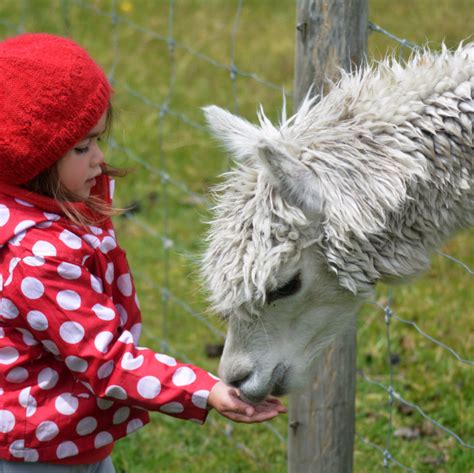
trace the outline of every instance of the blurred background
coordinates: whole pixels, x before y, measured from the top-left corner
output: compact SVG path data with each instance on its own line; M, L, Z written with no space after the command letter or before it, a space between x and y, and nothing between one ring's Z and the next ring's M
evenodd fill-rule
M141 344L216 372L225 327L208 311L198 278L198 261L209 216L209 190L231 163L205 129L201 107L214 103L254 121L257 108L262 103L268 116L277 121L284 93L292 110L296 0L126 0L2 0L0 7L0 39L26 31L42 31L69 36L83 45L107 72L114 88L114 125L107 151L109 163L135 170L117 183L116 205L130 209L115 221L119 242L127 252L139 293L144 321ZM462 445L474 443L473 376L472 362L474 342L473 319L474 311L472 231L462 232L441 250L459 261L435 253L432 268L419 281L390 290L380 286L377 305L367 303L359 317L357 407L355 471L372 473L377 471L474 472L474 450ZM113 459L118 473L160 472L261 472L282 473L286 471L286 417L261 425L230 424L212 413L204 427L153 413L151 425L116 444ZM397 38L375 31L369 34L369 61L375 61L389 54L407 58L409 51L399 40L438 49L442 41L455 48L461 40L473 39L474 10L472 0L369 0L369 20ZM396 402L390 409L387 391L379 386L391 386L414 406ZM388 338L383 309L390 297L395 318ZM419 332L413 324L454 351L455 355ZM454 436L438 428L427 416L454 432Z

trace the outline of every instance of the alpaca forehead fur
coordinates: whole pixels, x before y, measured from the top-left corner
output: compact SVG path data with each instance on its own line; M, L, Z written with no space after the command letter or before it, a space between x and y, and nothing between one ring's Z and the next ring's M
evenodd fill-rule
M221 137L239 162L216 190L216 203L208 237L209 246L203 260L203 273L215 309L224 314L244 305L256 310L265 300L265 292L278 284L276 276L281 268L296 265L304 247L316 241L325 242L321 247L330 268L339 275L341 285L355 293L364 291L385 275L408 276L411 270L402 268L405 262L380 262L379 255L373 257L369 254L386 233L396 235L400 227L406 227L406 218L418 219L417 203L426 201L425 195L438 177L444 181L450 179L467 196L460 206L463 215L451 217L450 226L461 227L472 223L472 131L474 75L474 43L451 52L444 48L438 55L425 50L416 54L403 66L389 58L374 67L362 69L353 74L344 74L338 85L318 103L307 97L295 115L275 127L260 111L260 127L242 121L231 138L223 132ZM279 186L257 155L267 148L278 150L303 164L319 178L319 202L315 212L322 214L318 227L298 205L282 198ZM419 258L419 270L426 266L426 249L437 245L446 236L441 229L438 239L415 235L416 245L405 234L399 237L408 241L407 248L393 250L392 258ZM460 160L451 175L440 175L439 165L447 166L436 155L443 146L449 149L444 153ZM439 217L429 214L416 228L418 233L433 231L428 220ZM429 133L436 137L438 122L442 123L444 133L435 144L425 142ZM214 129L217 134L232 126L224 115ZM424 247L417 255L413 249L417 244ZM449 198L443 189L439 196ZM400 216L401 208L409 215Z
M239 166L228 174L226 182L215 190L222 193L222 197L214 208L214 217L208 237L211 246L204 258L204 266L208 283L215 289L212 293L212 302L221 314L250 301L264 302L266 287L276 286L275 273L281 265L287 264L298 259L305 241L309 241L311 230L307 219L300 210L287 204L270 184L258 167Z

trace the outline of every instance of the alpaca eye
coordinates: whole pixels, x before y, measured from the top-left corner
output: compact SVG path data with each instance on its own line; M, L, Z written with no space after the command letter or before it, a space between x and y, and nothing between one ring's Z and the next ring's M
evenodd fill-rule
M269 291L266 296L267 303L270 303L278 299L282 298L287 297L296 293L301 287L301 280L300 275L298 272L293 278L283 285L272 291Z

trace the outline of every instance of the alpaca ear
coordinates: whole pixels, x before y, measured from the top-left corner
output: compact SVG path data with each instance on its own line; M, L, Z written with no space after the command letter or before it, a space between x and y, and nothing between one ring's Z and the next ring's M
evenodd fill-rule
M214 136L219 139L233 156L238 159L243 159L255 154L255 145L261 136L260 129L246 120L239 117L219 107L212 105L203 108L206 120Z
M310 219L320 215L322 211L320 185L319 179L314 172L299 160L293 157L284 147L263 142L260 142L257 146L257 156L267 171L274 185L278 188L283 199L289 203L301 209Z

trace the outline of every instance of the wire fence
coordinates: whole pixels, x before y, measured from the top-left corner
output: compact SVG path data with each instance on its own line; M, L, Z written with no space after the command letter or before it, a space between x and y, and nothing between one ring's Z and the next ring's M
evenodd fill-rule
M127 224L140 229L161 248L160 272L162 276L159 282L153 275L135 269L134 273L139 285L150 289L161 297L162 324L158 338L161 348L187 362L194 362L190 355L175 347L170 340L170 322L177 311L182 317L188 317L219 340L224 340L225 334L199 309L195 308L173 288L174 281L171 275L173 263L178 254L193 260L194 254L178 236L171 236L170 225L174 216L170 211L170 201L178 195L191 200L196 207L205 209L209 203L206 194L194 190L192 184L173 175L169 168L169 154L167 150L167 128L170 120L190 130L192 134L207 135L206 128L185 109L175 108L172 100L177 92L179 61L177 51L217 70L226 72L230 83L230 103L225 104L235 112L240 112L240 80L245 79L281 95L284 88L254 72L242 69L237 63L236 50L244 0L236 0L231 30L226 36L229 52L228 61L224 62L175 37L174 31L177 20L176 1L167 1L167 17L166 28L158 31L149 26L131 20L124 13L133 3L114 0L109 2L78 0L62 0L55 14L62 25L62 32L69 35L73 29L72 9L79 9L86 16L94 15L109 24L112 61L108 71L108 76L114 88L119 88L147 108L156 118L154 140L156 147L155 159L147 158L140 150L130 147L115 135L109 143L110 151L133 163L160 182L160 225L133 212L127 212ZM356 437L361 445L380 456L380 464L386 472L396 468L411 472L415 471L408 463L407 459L399 459L393 444L395 431L394 422L394 407L401 404L407 406L445 435L451 437L465 449L474 449L473 443L436 419L436 412L428 413L423 407L409 400L402 390L397 388L395 377L393 328L395 324L416 330L420 336L444 350L445 354L470 369L474 362L466 359L415 322L398 316L394 308L390 293L386 303L372 302L379 324L385 324L385 337L388 383L380 382L360 370L359 381L385 393L388 413L385 442L380 444L360 433L358 424ZM163 44L166 48L169 74L164 78L166 90L159 101L143 92L140 88L132 85L118 73L118 66L121 55L120 36L126 30L141 35L148 40ZM0 18L0 25L10 34L26 31L31 23L29 19L30 1L21 0L18 19ZM211 423L225 435L231 445L255 460L257 447L233 439L233 424L210 419ZM400 56L419 47L412 42L398 37L374 23L369 23L371 33L385 36L400 46ZM284 449L286 444L286 434L267 422L264 426ZM466 264L449 255L439 251L440 255L458 264L459 270L471 277L474 273ZM291 92L283 92L291 101Z

